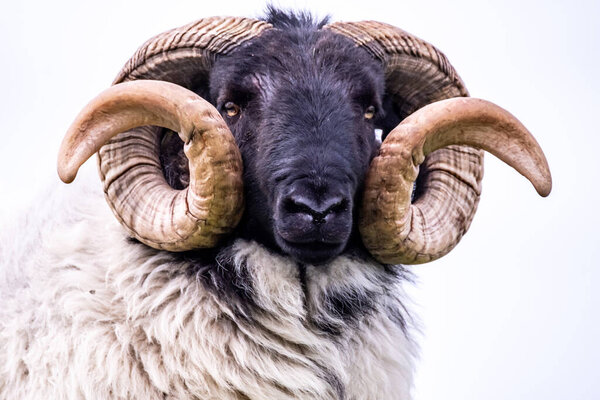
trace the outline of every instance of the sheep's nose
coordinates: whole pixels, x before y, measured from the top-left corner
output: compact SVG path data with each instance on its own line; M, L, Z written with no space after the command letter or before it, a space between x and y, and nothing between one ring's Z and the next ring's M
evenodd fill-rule
M309 196L295 193L286 197L283 201L284 208L287 213L292 214L306 215L310 219L313 224L320 225L326 223L331 217L348 211L349 200L343 196L337 195L331 195L325 198L318 198L315 196Z
M286 187L285 191L277 198L277 204L274 215L274 226L275 240L282 250L303 262L318 263L324 262L339 254L345 247L352 231L352 214L353 204L352 191L335 181L326 184L317 185L309 180L296 182Z

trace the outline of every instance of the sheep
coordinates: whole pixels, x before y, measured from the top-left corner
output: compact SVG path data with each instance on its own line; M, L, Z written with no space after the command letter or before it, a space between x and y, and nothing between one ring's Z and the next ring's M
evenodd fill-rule
M543 196L550 192L549 173L543 154L524 127L497 107L477 99L442 99L467 95L465 87L443 55L433 47L393 27L377 23L332 23L272 10L264 21L236 18L207 18L151 39L129 60L112 87L81 113L65 138L58 165L62 180L72 181L81 163L98 150L101 185L90 176L45 196L43 208L33 211L0 241L0 348L0 398L82 398L354 399L409 398L416 352L415 325L403 287L411 278L403 264L425 263L449 252L468 228L480 194L482 152L467 145L492 151L528 177ZM383 130L383 145L372 135L375 128ZM494 131L502 140L476 133Z

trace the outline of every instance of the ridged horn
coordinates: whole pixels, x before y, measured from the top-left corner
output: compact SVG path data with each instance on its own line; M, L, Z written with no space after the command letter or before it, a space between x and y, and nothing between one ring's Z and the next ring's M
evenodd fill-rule
M418 264L434 260L446 254L457 244L468 229L476 211L480 196L483 171L483 148L506 159L510 151L501 151L478 142L480 135L473 132L487 133L493 129L496 136L490 141L500 143L506 132L516 130L521 133L509 141L518 153L531 153L532 137L517 120L503 116L485 125L483 116L473 116L469 135L461 136L462 122L456 122L452 129L429 130L430 139L420 143L423 133L409 119L391 132L382 144L379 157L374 159L368 176L359 218L359 228L365 245L375 258L384 263ZM326 28L348 37L383 62L386 76L386 90L391 97L397 113L403 119L429 104L446 99L468 96L468 92L459 76L442 53L428 43L396 27L373 21L330 24ZM542 195L550 191L550 176L543 154L536 143L535 158L521 157L522 162L508 161L532 180ZM543 159L544 164L535 174L530 164ZM449 109L461 108L450 104L464 104L450 102L436 106ZM457 118L436 109L442 120ZM416 135L414 139L404 139L406 129ZM479 110L495 108L488 103ZM419 111L417 120L424 120L423 114ZM413 199L413 185L416 180L417 185ZM514 138L529 138L526 143ZM501 125L510 120L510 127ZM390 162L392 153L396 161Z
M162 176L157 176L157 149L141 143L136 155L122 161L119 169L112 169L111 180L121 180L123 191L115 196L108 195L108 199L117 217L133 237L152 247L172 251L214 246L219 239L237 225L243 211L242 162L236 143L221 115L213 106L194 93L178 85L166 82L146 80L123 83L113 86L100 94L83 109L67 132L59 153L58 175L67 183L74 179L79 167L104 144L117 134L140 126L151 125L165 127L177 132L184 143L184 151L188 159L191 179L188 187L183 190L173 190Z
M201 247L213 247L221 237L233 229L238 222L243 209L241 185L241 165L238 150L231 149L231 134L225 134L220 116L208 106L198 110L206 119L195 121L201 125L212 124L210 129L199 135L194 133L196 140L207 141L190 147L190 142L186 142L186 134L177 130L185 144L184 149L189 164L190 180L187 189L176 191L169 186L164 177L160 157L161 142L164 134L163 126L172 129L173 125L165 124L162 107L169 108L172 100L163 97L163 105L151 105L148 113L143 112L141 107L131 105L129 113L140 113L141 123L113 137L98 150L100 174L107 200L115 215L130 234L151 247L173 251L183 251ZM214 17L200 20L158 35L141 46L118 74L113 84L135 80L158 80L172 83L195 92L205 92L208 85L209 73L216 56L227 53L271 27L268 23L252 19L235 17ZM213 187L214 193L205 192L206 187ZM217 142L224 140L221 148ZM123 111L128 108L123 102Z
M449 214L460 208L463 195L456 191L440 196L440 190L427 191L416 201L411 203L412 190L419 171L419 166L428 154L440 148L451 145L464 145L485 150L497 156L530 180L540 195L547 196L551 189L551 178L548 164L540 147L528 130L513 116L505 110L487 101L471 98L453 98L433 103L420 109L408 117L391 132L372 163L366 179L360 223L361 234L365 244L376 258L387 263L403 263L412 264L426 262L447 254L457 243L456 238L462 236L464 227L459 222L462 214ZM448 161L448 174L440 176L437 186L453 188L451 180L457 177L451 169L454 162Z

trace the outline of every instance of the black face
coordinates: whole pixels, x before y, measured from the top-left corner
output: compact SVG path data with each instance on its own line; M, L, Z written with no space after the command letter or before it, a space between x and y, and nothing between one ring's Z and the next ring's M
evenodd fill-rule
M212 100L227 122L243 155L246 213L240 228L240 235L264 242L305 263L322 263L341 253L346 247L354 231L355 207L368 165L377 147L374 132L374 121L381 108L384 84L382 67L365 50L358 48L347 38L322 30L297 29L268 31L250 43L217 60L211 72L210 87Z

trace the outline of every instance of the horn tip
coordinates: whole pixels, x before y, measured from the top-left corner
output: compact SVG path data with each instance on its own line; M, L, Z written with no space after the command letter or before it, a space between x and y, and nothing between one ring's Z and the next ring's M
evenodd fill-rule
M552 183L551 179L547 180L541 184L536 186L536 190L540 196L545 197L547 197L550 193L552 189Z
M550 193L552 189L552 178L548 169L543 174L543 175L533 183L536 190L538 194L542 197L547 197Z
M60 162L59 162L57 170L59 177L64 183L68 184L73 182L77 174L77 170L73 171L72 169Z

